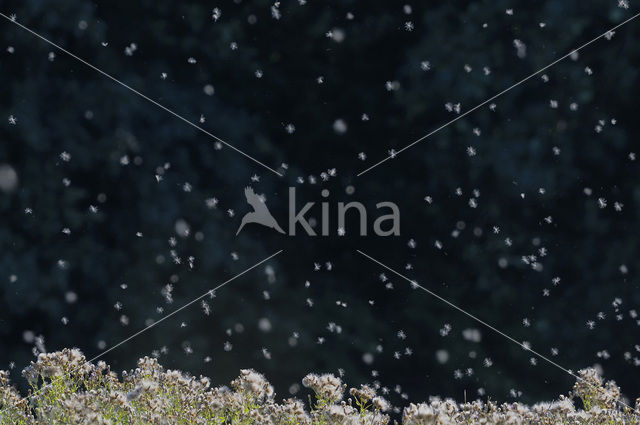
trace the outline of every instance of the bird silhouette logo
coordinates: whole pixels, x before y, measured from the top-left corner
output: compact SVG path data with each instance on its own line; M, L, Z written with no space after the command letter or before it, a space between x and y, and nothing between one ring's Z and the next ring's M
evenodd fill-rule
M244 191L247 202L253 209L253 211L248 213L243 216L241 223L236 234L237 236L244 226L249 223L256 223L274 229L283 234L285 233L274 218L269 211L263 198L254 193L253 187L246 187Z

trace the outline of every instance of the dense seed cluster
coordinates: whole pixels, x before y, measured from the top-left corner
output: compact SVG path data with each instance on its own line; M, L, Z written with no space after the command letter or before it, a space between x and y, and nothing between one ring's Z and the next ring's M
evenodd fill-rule
M308 407L301 400L291 399L276 403L273 388L261 373L249 369L241 370L239 377L231 382L231 386L210 387L209 378L190 376L176 370L166 370L154 359L146 357L139 360L137 368L118 377L104 362L89 363L78 349L66 349L59 352L43 354L22 372L33 388L29 398L24 398L10 385L8 372L0 371L0 425L101 424L163 424L314 425L387 425L392 421L385 412L392 406L377 393L375 387L366 385L350 389L348 399L344 401L345 383L331 374L308 374L302 383L314 392ZM505 424L594 424L640 424L640 415L637 410L640 399L636 403L636 411L619 403L620 391L613 381L605 383L595 369L586 369L579 372L580 377L569 396L560 396L556 401L528 406L518 403L499 404L479 400L460 404L452 400L433 397L426 403L411 404L403 410L402 423L406 425Z
M60 325L104 353L107 339L85 340L83 336L112 334L111 322L124 329L148 327L168 318L195 296L192 283L207 280L222 251L230 262L252 262L253 251L240 249L248 240L264 247L258 232L243 234L246 239L218 239L224 228L238 229L248 206L240 196L242 185L254 186L261 201L277 206L277 184L238 164L228 167L209 151L192 151L172 139L179 131L157 132L159 143L143 145L149 127L136 106L114 115L107 108L61 96L70 115L58 115L51 102L46 115L24 105L52 89L44 72L61 72L53 87L62 94L79 92L77 84L94 81L68 66L78 60L47 50L32 50L33 34L25 34L25 42L9 31L3 70L31 70L6 74L8 95L0 107L8 143L2 143L0 174L1 216L7 215L8 260L0 312L9 311L11 336L1 340L12 370L25 359L23 341L39 359L22 373L37 393L27 401L9 386L9 373L0 372L0 423L387 423L394 413L406 423L616 423L638 417L619 409L620 390L592 369L584 370L570 397L534 406L433 400L408 406L411 392L434 381L446 393L453 386L496 398L506 370L510 381L547 360L538 352L557 357L565 347L582 343L578 358L608 363L611 371L640 366L640 346L627 328L639 326L634 266L635 243L620 243L634 221L636 155L626 99L634 78L605 66L629 34L620 26L631 21L628 0L608 0L591 8L597 13L549 13L557 7L535 7L535 21L527 6L494 9L480 2L461 8L447 4L439 14L433 5L390 5L390 14L366 2L345 2L318 15L314 5L306 16L294 2L266 1L268 24L263 23L257 5L206 9L213 32L197 22L198 6L185 15L149 15L150 28L169 28L177 20L180 38L124 40L103 28L126 24L122 14L102 16L102 7L39 22L30 19L43 12L27 3L10 21L23 22L43 34L59 32L60 44L99 65L126 57L122 70L135 87L186 117L181 120L230 136L231 145L214 136L213 151L234 147L243 128L261 141L259 150L246 149L277 169L287 183L322 194L342 185L348 197L396 192L397 182L410 182L417 192L406 191L401 245L390 239L370 249L391 265L401 259L407 274L443 286L434 291L508 334L523 335L524 356L503 360L484 339L483 329L469 328L454 315L405 314L392 303L407 298L393 273L379 275L380 285L365 296L358 290L335 293L322 283L358 281L369 269L356 270L349 259L311 244L296 252L296 267L265 266L267 290L260 286L266 309L242 315L215 304L213 289L197 305L204 316L225 315L236 323L212 327L224 341L195 343L183 340L197 332L196 315L166 330L182 338L154 337L152 357L170 356L186 365L223 356L237 364L243 353L260 355L253 367L280 365L293 350L318 353L314 363L365 372L385 383L348 389L331 374L309 374L302 382L316 398L308 405L297 383L288 382L290 395L303 398L277 403L271 383L254 370L243 370L228 388L209 389L209 381L160 368L156 360L142 360L139 369L118 377L103 362L88 366L78 350L46 354L45 337L59 347ZM353 178L394 157L406 166L361 184ZM278 35L301 29L308 42L298 55L277 53L291 49ZM574 319L556 327L555 303L572 305ZM327 218L328 232L349 239L355 228ZM419 257L465 260L429 270L416 261ZM33 255L43 270L55 269L45 285L34 285ZM587 269L586 285L608 283L582 299L573 298ZM572 51L565 60L559 56L604 25L613 29ZM96 292L76 283L85 279L106 290L105 301L89 306ZM120 280L151 271L158 279L130 287ZM368 60L354 62L353 74L342 74L345 59L355 51ZM177 48L199 45L200 40L220 40L201 52ZM80 124L73 137L49 123ZM473 279L472 293L456 293L455 283ZM518 316L492 314L495 309L513 304ZM396 136L365 144L362 139L389 131ZM238 109L238 119L222 119L227 104ZM325 112L327 103L307 99L346 99ZM94 308L103 313L112 305L114 317L84 313ZM413 180L424 169L434 170L428 181ZM159 206L172 205L171 214L156 216ZM512 400L523 396L519 389L506 389ZM392 48L378 50L373 34ZM104 274L87 263L102 264L108 252ZM621 105L601 100L612 98L622 91ZM626 335L613 344L602 335ZM135 302L154 293L153 304ZM267 29L263 43L253 32ZM105 130L99 142L92 137L97 129ZM288 96L302 86L306 96ZM266 141L286 136L286 145ZM447 31L464 28L461 39ZM456 52L441 53L444 46L456 46ZM276 167L275 157L292 161ZM55 321L40 321L43 311ZM601 335L596 346L588 334ZM422 197L424 208L410 202ZM428 32L438 27L438 41ZM518 105L518 122L510 115ZM224 288L230 299L236 288ZM402 323L403 331L386 324Z

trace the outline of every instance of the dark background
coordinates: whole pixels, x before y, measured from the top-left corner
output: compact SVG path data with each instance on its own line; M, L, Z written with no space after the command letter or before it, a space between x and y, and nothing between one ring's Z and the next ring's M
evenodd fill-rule
M134 367L137 358L156 352L165 366L210 376L221 385L249 366L265 373L284 398L307 372L343 372L350 385L377 380L392 391L391 400L399 406L434 395L505 400L539 401L569 390L574 378L541 360L531 365L532 354L388 272L393 289L386 289L378 274L385 270L355 252L358 248L397 270L544 355L573 370L599 364L631 400L638 396L638 292L638 163L629 154L640 150L637 104L639 22L634 21L546 71L547 83L538 75L495 100L495 112L486 105L361 177L357 173L457 116L443 106L449 101L467 110L633 15L614 1L460 1L407 3L391 1L282 1L275 20L266 1L29 1L0 1L0 11L136 89L195 123L204 115L202 127L286 175L281 178L226 147L218 151L212 139L3 18L0 22L0 165L4 163L0 201L0 368L15 364L14 381L24 384L18 373L33 357L33 336L43 336L48 352L76 345L90 358L280 249L285 252L219 290L207 316L200 305L192 306L103 357L117 370ZM242 215L249 211L242 192L248 184L264 195L281 225L287 222L287 187L296 187L299 201L316 201L313 215L319 219L322 188L331 190L332 234L336 234L336 202L358 200L367 205L371 231L378 201L395 201L402 211L400 237L356 236L357 223L349 221L345 237L291 237L251 224L235 237ZM173 282L173 303L167 304L161 288ZM464 338L464 329L479 329L481 341ZM514 38L526 44L526 57L517 56ZM338 174L324 183L319 175L334 167ZM348 124L343 135L333 129L337 118ZM179 220L188 223L190 235L179 234ZM206 198L218 198L217 208L207 208ZM220 20L212 20L212 8L221 8ZM453 328L446 337L439 334L445 323ZM522 259L535 254L536 269ZM202 90L209 83L216 89L211 97ZM129 57L124 50L133 43L138 47ZM426 59L432 69L420 69Z

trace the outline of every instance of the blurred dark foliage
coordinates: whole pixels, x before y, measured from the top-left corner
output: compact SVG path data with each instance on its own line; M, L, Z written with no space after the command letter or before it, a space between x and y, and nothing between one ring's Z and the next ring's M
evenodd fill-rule
M0 2L1 13L15 13L18 21L190 120L207 119L201 126L274 168L289 164L282 179L227 148L216 151L213 140L3 18L0 48L0 163L11 165L19 179L17 188L0 195L0 367L23 368L33 356L24 331L44 336L48 351L76 345L90 357L107 348L279 249L286 250L272 261L272 279L262 266L218 291L209 317L196 304L105 356L115 369L132 368L136 358L167 346L162 363L226 382L241 368L252 367L264 372L282 396L308 372L334 372L343 367L349 383L378 381L391 388L400 385L413 401L435 394L472 399L481 386L492 399L510 400L510 389L522 391L524 401L546 399L568 390L573 378L543 361L530 365L531 354L387 272L395 289L387 290L378 275L384 270L354 252L358 248L399 270L412 263L411 278L545 355L558 346L557 363L574 370L599 362L631 398L638 396L637 367L623 353L637 357L638 325L628 312L639 307L638 275L638 163L628 159L637 150L638 22L631 23L546 71L548 83L536 76L497 99L495 112L487 105L359 178L358 172L455 117L443 104L461 102L463 112L634 14L613 0L589 2L553 0L531 2L489 1L413 2L411 16L403 13L403 2L365 1L282 2L280 20L272 19L269 1L178 2L161 0L132 2L40 1ZM401 237L287 237L253 226L234 236L246 206L241 192L255 172L262 178L252 184L266 196L273 213L286 223L287 186L297 186L299 201L321 202L320 188L331 190L331 202L358 199L375 215L375 202L396 201L402 210ZM338 177L311 186L307 178L336 167ZM461 336L466 328L480 328L483 340L472 343ZM176 236L175 222L182 219L191 226L189 237ZM167 305L160 290L173 281L174 303ZM543 270L535 271L520 258L535 254ZM528 55L519 59L512 40L525 42ZM336 118L348 123L344 135L333 131ZM446 350L450 358L443 365L435 359L437 350ZM474 375L454 380L454 371L469 368ZM345 32L341 43L325 35L331 30ZM219 198L217 209L206 208L205 198ZM438 332L447 322L454 328L445 338ZM211 8L218 6L223 16L214 23ZM326 330L331 321L343 329L339 334ZM399 89L388 92L385 82L398 81ZM138 46L132 56L124 54L131 42ZM212 97L202 90L208 83L216 88ZM363 362L364 353L373 353L373 365ZM432 70L421 70L423 60L431 61ZM607 199L608 208L598 208L599 197ZM15 126L6 122L9 114L19 119ZM77 294L77 302L66 302L69 292ZM296 126L293 135L284 130L289 122ZM356 156L363 150L369 157L362 163ZM469 208L469 198L477 198L478 208ZM621 212L614 211L614 201L625 204ZM493 359L493 367L482 367L486 357ZM172 248L183 263L172 261ZM593 130L604 119L603 132Z

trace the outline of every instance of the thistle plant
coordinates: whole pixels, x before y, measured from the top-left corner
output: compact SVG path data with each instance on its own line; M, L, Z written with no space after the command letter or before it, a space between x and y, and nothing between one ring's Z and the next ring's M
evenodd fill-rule
M332 374L308 374L302 382L313 394L307 407L301 400L289 399L277 403L273 388L262 374L250 369L241 370L240 375L227 386L212 387L209 378L192 376L176 370L165 370L156 359L146 357L139 360L136 368L118 375L104 362L89 363L78 349L66 349L59 352L42 354L22 372L32 388L24 399L10 383L8 372L0 371L0 425L64 425L68 424L141 425L389 425L390 417L385 413L391 406L384 398L376 394L376 387L366 385L350 389L348 399L344 399L346 384ZM595 368L579 371L579 378L569 396L560 396L556 401L540 403L530 406L519 403L506 403L499 405L494 402L478 400L459 404L453 400L434 397L423 403L410 403L402 412L402 423L406 425L538 424L589 425L640 424L639 399L634 410L620 403L620 389L611 381L605 383Z

